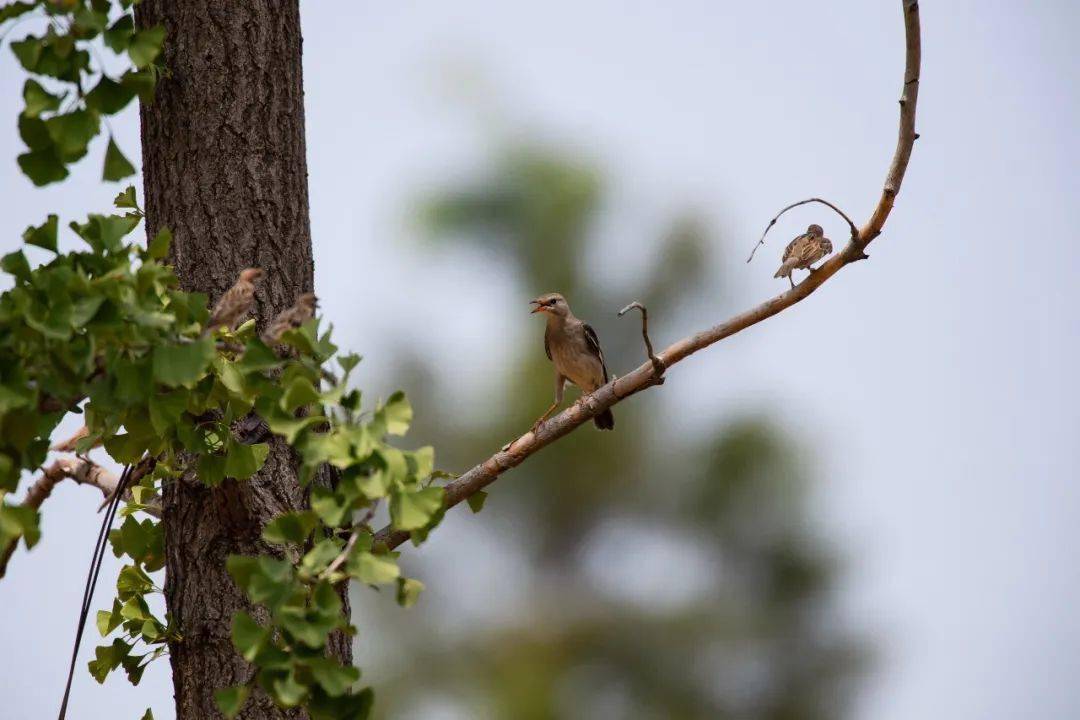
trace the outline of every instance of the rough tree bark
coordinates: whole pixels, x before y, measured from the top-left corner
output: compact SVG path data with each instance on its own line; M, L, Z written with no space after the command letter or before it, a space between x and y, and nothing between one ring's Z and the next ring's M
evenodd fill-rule
M172 260L184 289L209 293L212 303L246 266L257 266L267 271L258 291L257 315L261 324L292 303L299 293L314 290L309 216L298 0L213 3L197 0L145 0L136 8L139 26L163 25L168 32L162 59L170 74L160 82L154 102L141 109L144 186L148 233L168 226L173 232ZM264 470L248 482L229 481L213 491L187 478L167 486L163 499L166 552L166 601L184 639L169 646L178 719L219 717L212 693L217 689L249 680L252 670L236 653L230 641L230 620L236 610L254 611L224 570L228 554L272 554L276 551L258 538L264 525L277 514L306 504L288 448L275 441ZM249 701L241 718L302 717L301 713L279 711L264 695ZM332 640L334 655L351 661L350 643L341 635Z

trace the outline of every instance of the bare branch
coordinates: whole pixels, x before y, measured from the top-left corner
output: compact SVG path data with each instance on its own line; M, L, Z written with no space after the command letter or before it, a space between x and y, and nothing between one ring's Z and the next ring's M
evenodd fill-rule
M906 64L901 110L899 141L886 180L882 196L870 219L845 247L795 287L725 322L674 343L659 354L658 358L668 368L700 350L771 317L806 298L844 266L865 257L864 249L880 232L891 210L902 181L916 136L914 130L920 62L920 31L917 1L903 0L906 36ZM488 485L503 473L520 464L534 453L569 433L599 413L626 398L655 384L657 380L652 362L646 362L627 375L614 380L565 410L533 432L527 432L501 451L474 467L446 486L445 506L452 507ZM374 544L394 548L409 538L408 533L394 530L389 526L376 533Z
M662 376L665 369L663 364L654 353L653 347L648 332L648 309L638 301L634 301L619 311L618 316L622 316L630 310L636 308L641 312L642 322L642 334L648 357L653 367L656 377L661 379L657 384L663 384Z
M822 204L832 209L842 217L848 224L850 228L852 238L857 237L859 231L853 221L841 210L835 205L830 202L816 197L803 200L790 204L784 208L771 219L758 242L753 249L747 260L748 264L753 258L757 249L763 245L767 234L776 223L780 217L788 211L799 206L814 202Z
M108 499L114 493L118 483L118 477L99 465L85 458L62 457L46 468L42 469L42 475L31 485L21 506L38 510L53 491L57 484L67 479L96 488ZM0 551L0 579L4 576L8 562L17 545L16 540ZM149 507L144 510L149 514L160 517L160 509Z

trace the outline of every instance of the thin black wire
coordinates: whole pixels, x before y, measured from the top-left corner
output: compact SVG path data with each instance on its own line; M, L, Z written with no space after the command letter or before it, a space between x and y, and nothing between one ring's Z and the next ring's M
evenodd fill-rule
M65 720L77 657L93 596L103 560L107 536L133 468L128 464L123 471L110 501L97 538L90 568L87 578L67 680L58 720Z

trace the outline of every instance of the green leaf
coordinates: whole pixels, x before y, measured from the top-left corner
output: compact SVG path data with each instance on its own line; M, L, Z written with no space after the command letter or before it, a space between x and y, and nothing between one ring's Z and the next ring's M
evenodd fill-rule
M82 328L91 321L107 298L102 295L95 295L78 299L72 304L70 323L72 328Z
M140 720L155 720L151 709L148 708Z
M69 173L64 163L60 159L53 148L38 150L20 154L17 158L18 165L26 176L37 186L42 186L65 179Z
M23 115L19 116L17 124L20 137L31 151L48 150L55 152L54 143L44 120Z
M175 391L167 393L151 395L148 402L148 408L151 423L156 433L160 436L165 436L179 421L186 407L187 399L183 391Z
M137 595L143 595L153 590L153 583L143 570L134 565L125 565L118 574L117 585L118 597L125 602L131 597Z
M368 585L377 585L396 581L400 576L400 569L394 559L387 555L378 555L365 551L351 553L346 564L346 568L349 575Z
M133 464L139 461L147 448L146 438L129 433L122 433L105 439L103 444L106 451L115 461L125 464Z
M237 586L247 591L251 584L253 576L260 571L258 562L258 558L248 556L236 555L230 555L226 560L226 570L233 579Z
M24 242L28 244L38 246L55 253L57 252L58 215L50 214L46 222L37 227L31 226L25 230L22 237Z
M142 102L147 103L152 102L154 95L154 91L156 87L156 75L152 69L145 69L140 71L130 70L123 75L120 79L120 83L125 87L129 88L137 94Z
M11 50L25 69L32 72L36 69L38 63L41 57L43 48L43 41L41 37L29 36L21 40L10 43Z
M328 695L335 697L341 696L348 691L352 684L359 680L360 672L358 668L351 666L343 666L335 660L323 657L305 659L305 663L311 671L313 677Z
M24 253L20 250L4 255L0 260L0 269L21 280L28 281L31 279L31 269Z
M106 28L108 23L108 15L107 11L94 10L90 7L84 6L76 9L74 13L75 26L82 36L86 38L90 38L94 37Z
M247 661L252 662L270 638L270 631L259 624L247 613L239 610L233 617L231 628L233 644L240 653Z
M408 531L423 528L442 507L444 491L441 487L428 487L414 492L395 490L391 497L390 511L393 525L395 529Z
M307 688L296 680L291 672L283 678L273 680L272 685L272 695L283 707L294 707L300 704L307 693Z
M248 479L261 469L269 453L269 445L265 443L250 445L244 445L231 442L229 452L225 458L224 469L225 476L241 480Z
M96 625L99 632L102 637L106 636L119 625L122 619L117 609L119 606L119 602L114 600L114 611L98 610L96 618Z
M212 338L207 337L188 344L165 344L157 346L153 352L153 374L155 380L169 386L184 386L191 387L206 374L209 366L216 353Z
M473 513L479 513L482 509L485 503L488 494L484 491L478 491L467 498L467 502L470 508Z
M221 484L226 476L225 469L225 457L218 455L202 455L199 459L197 466L197 473L199 478L202 483L210 487L215 487Z
M124 208L138 209L135 186L128 186L125 190L118 194L113 200L115 207L123 209Z
M289 385L288 385L280 402L280 407L287 412L293 412L298 408L314 402L319 399L319 394L311 381L305 377L295 377Z
M318 524L318 516L312 511L293 511L281 514L268 523L262 534L262 538L268 542L278 544L301 543L305 541Z
M350 353L338 357L338 362L345 374L349 374L361 360L361 356L354 353Z
M351 509L351 503L342 501L337 494L330 490L317 485L312 487L311 506L325 524L331 527L337 527L343 524Z
M24 83L23 95L25 106L23 114L29 117L39 117L42 113L55 111L60 107L61 97L51 94L41 85L33 79L29 79Z
M327 418L322 415L313 415L300 418L295 418L288 416L283 417L275 415L266 421L270 430L275 434L283 436L289 444L295 444L297 437L308 427L321 424L327 422Z
M127 48L134 30L134 25L132 15L126 14L120 17L113 25L106 29L103 35L103 39L106 45L114 52L118 54L124 52Z
M313 697L306 706L313 720L368 720L371 715L374 697L372 689L368 687L355 694L346 694L339 697L331 697L325 694L318 694Z
M167 228L162 228L148 244L147 255L151 258L157 260L161 260L167 257L172 240L172 232ZM132 201L134 204L134 197Z
M138 31L133 35L127 49L128 54L136 68L144 68L151 64L159 55L165 35L165 29L161 25Z
M397 595L396 599L400 606L407 608L415 604L420 594L425 588L424 584L418 580L406 578L399 578L398 583Z
M249 687L245 685L239 685L222 689L215 692L215 700L223 715L230 720L237 716L245 703L250 691Z
M315 576L323 572L338 556L344 543L336 538L324 538L316 543L304 556L301 560L300 567L309 576Z
M40 539L39 518L38 512L34 508L22 505L13 505L3 502L0 506L0 547L6 546L22 536L28 549L33 547Z
M68 163L78 160L86 154L88 144L98 133L100 124L97 113L86 110L75 110L65 114L55 116L45 121L46 128L56 147L59 158Z
M14 2L0 7L0 24L8 20L13 19L33 10L37 7L37 3L31 2Z
M88 663L90 673L99 683L103 683L110 672L120 666L121 662L128 657L132 646L117 637L109 646L98 646L95 650L95 659Z
M391 396L379 412L386 426L386 431L392 435L405 435L413 418L413 411L403 392L398 391Z
M434 471L434 448L430 446L425 446L414 451L405 454L409 469L409 474L420 480L427 478Z
M110 138L104 161L103 178L104 181L118 181L135 173L135 168L127 159L116 144L112 137Z
M85 100L88 106L106 115L110 115L120 112L133 100L137 93L136 88L129 84L115 81L103 74L96 86L86 95Z

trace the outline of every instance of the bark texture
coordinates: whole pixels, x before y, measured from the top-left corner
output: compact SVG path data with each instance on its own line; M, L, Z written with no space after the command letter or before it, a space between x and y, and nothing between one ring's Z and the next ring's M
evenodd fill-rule
M258 289L255 312L262 327L301 293L314 290L305 150L300 21L297 0L234 2L187 0L145 0L136 8L139 26L163 25L168 30L162 59L170 74L160 81L154 102L141 110L144 187L148 233L168 226L173 232L172 260L184 289L208 293L212 304L235 280L239 270L253 265L267 271ZM249 680L252 670L232 648L229 625L234 612L243 608L259 617L224 570L228 554L277 554L277 550L259 540L261 530L274 515L306 505L306 494L299 486L290 449L275 440L264 470L252 480L209 489L189 477L168 486L163 497L166 550L166 598L169 611L179 624L183 639L169 647L179 720L220 717L212 695L217 689ZM303 713L279 711L259 692L246 706L241 718L301 718ZM333 638L331 651L342 659L352 659L349 641L341 636Z

